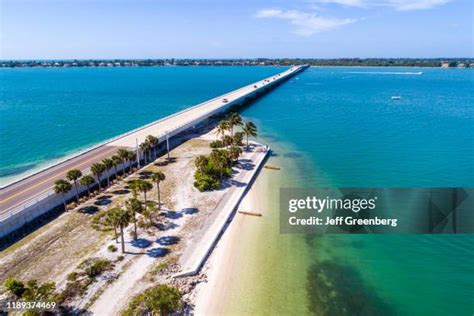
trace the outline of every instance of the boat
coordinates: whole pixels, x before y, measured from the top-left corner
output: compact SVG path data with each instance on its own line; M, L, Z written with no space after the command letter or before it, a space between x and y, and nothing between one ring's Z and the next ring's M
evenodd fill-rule
M401 96L392 96L391 99L394 100L400 100L401 98Z

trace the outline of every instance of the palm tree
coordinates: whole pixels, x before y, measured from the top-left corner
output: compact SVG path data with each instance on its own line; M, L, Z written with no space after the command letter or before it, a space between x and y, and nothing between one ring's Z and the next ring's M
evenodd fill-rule
M124 162L129 160L129 151L125 149L121 148L117 150L117 156L121 159L121 163L125 163ZM126 167L124 164L123 169L123 175L126 171Z
M158 138L152 135L148 135L146 138L146 140L150 145L153 150L154 159L156 159L156 148L159 142Z
M225 136L226 133L229 128L229 121L225 120L223 120L218 124L217 128L217 132L216 130L218 136L220 135Z
M104 158L102 161L102 163L105 167L105 169L107 177L107 186L110 186L110 176L109 171L113 166L113 162L111 158Z
M147 216L149 220L150 226L153 224L152 220L152 216L156 211L156 203L152 201L148 201L145 207L145 210L143 214Z
M122 159L119 156L115 155L111 157L111 161L112 159L114 170L116 180L118 176L117 166L122 163Z
M77 184L77 180L82 176L82 172L80 170L76 169L71 169L73 170L69 170L66 175L66 179L73 182L74 183L76 196L77 201L79 201L79 194Z
M142 205L140 201L139 200L135 198L132 198L127 201L126 202L126 207L130 214L133 214L133 218L132 221L134 224L134 239L137 239L137 226L136 213L142 213L143 211Z
M132 151L128 151L127 154L127 159L129 163L130 172L132 171L133 161L136 160L136 153Z
M94 178L90 175L84 175L80 180L80 184L87 187L88 195L89 197L90 195L90 186L95 182Z
M151 174L151 180L156 183L157 187L158 208L159 209L161 210L161 206L160 191L160 182L165 180L165 178L166 178L164 173L160 171L158 171Z
M229 122L229 126L231 133L232 138L234 135L233 130L235 125L236 126L241 126L243 125L241 116L237 113L233 112L235 113L231 113L228 120Z
M153 187L153 185L147 181L145 180L138 180L138 187L139 191L143 192L144 196L144 202L146 205L147 201L147 198L146 193L152 189Z
M107 212L107 219L106 219L108 224L114 227L114 234L116 243L118 243L117 224L116 215L118 214L112 210L114 209L112 209Z
M147 162L148 154L151 148L151 146L146 140L139 145L140 151L144 152L143 153L145 164L147 164Z
M229 151L230 157L233 161L236 161L242 152L242 149L240 147L236 146L232 146Z
M91 171L94 175L95 176L98 183L99 189L99 193L101 190L101 183L100 178L103 172L105 171L106 167L101 163L95 163L91 165Z
M113 208L109 211L115 213L113 217L114 223L116 226L120 228L121 242L121 247L122 253L125 253L124 236L124 228L125 228L129 225L131 218L131 213L127 211L122 208L118 207Z
M257 128L254 123L249 121L250 122L246 122L242 130L246 136L246 145L248 151L249 145L249 136L256 137L257 135Z
M66 204L65 196L72 188L72 187L71 183L63 179L61 179L56 181L54 186L54 190L56 194L61 194L64 208L65 211L67 211Z
M210 159L217 167L219 171L221 181L223 177L225 169L229 164L229 151L225 150L214 149L211 153L210 155Z
M128 187L132 190L132 194L133 198L137 198L137 193L139 190L139 179L135 179L128 182Z

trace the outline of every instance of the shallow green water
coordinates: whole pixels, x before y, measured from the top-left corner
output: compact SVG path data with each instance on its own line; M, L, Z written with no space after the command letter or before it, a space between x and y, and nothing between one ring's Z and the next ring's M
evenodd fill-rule
M258 121L262 132L262 139L277 149L273 163L298 165L297 170L286 170L287 174L279 185L303 187L333 186L344 187L425 187L473 186L474 136L472 127L474 122L474 71L445 71L437 69L420 69L424 75L390 74L385 72L401 72L394 69L377 70L342 68L313 68L260 100L242 113L249 118ZM307 291L307 313L333 315L472 315L474 306L474 235L370 235L280 236L281 240L299 238L298 252L283 247L278 251L296 261L310 261L305 271L299 271L294 275L275 275L274 278L306 278L301 285ZM260 310L272 309L283 298L288 296L287 289L272 287L272 298L265 301ZM278 213L278 205L270 203L271 211ZM391 95L401 95L401 100L392 102ZM261 256L266 257L265 249L261 248ZM301 252L303 243L307 249ZM279 198L276 192L272 199ZM405 72L418 72L411 69Z

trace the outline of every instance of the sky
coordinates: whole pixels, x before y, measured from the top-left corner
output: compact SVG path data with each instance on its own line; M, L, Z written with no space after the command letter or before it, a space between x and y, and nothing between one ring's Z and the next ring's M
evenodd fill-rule
M0 59L79 59L124 58L254 58L258 57L277 58L286 57L290 58L397 57L474 57L474 0L241 0L185 0L0 0Z

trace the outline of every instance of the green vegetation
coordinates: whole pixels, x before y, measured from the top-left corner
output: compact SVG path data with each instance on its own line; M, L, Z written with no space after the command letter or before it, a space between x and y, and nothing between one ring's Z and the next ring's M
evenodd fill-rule
M178 310L182 305L182 296L178 289L162 284L148 289L133 298L128 307L122 314L123 316L148 315L169 315Z
M95 163L91 165L91 169L90 167L92 173L96 178L99 188L99 193L102 189L101 186L101 182L100 178L106 168L104 164L100 163Z
M124 234L123 229L128 226L131 220L131 215L128 211L123 209L119 207L115 207L110 210L109 211L111 215L110 216L111 222L114 227L118 227L120 229L121 243L121 247L122 253L125 253L124 236Z
M10 291L10 293L14 295L18 298L21 298L26 289L24 283L14 278L9 278L5 281L4 285L6 289Z
M80 170L76 169L72 169L67 172L66 177L67 180L72 181L75 187L76 198L79 203L79 194L77 184L78 179L81 177L82 177L82 173Z
M194 185L200 192L219 189L224 179L231 177L232 173L232 166L238 159L242 152L243 140L244 134L247 138L247 150L248 148L248 138L251 136L255 137L257 133L256 125L251 122L244 122L238 113L231 113L227 119L220 121L216 128L217 134L222 138L211 142L210 147L213 149L210 155L201 155L196 158L195 162L196 170L194 176L195 180ZM242 126L242 131L234 132L234 126Z
M253 122L246 122L243 128L242 129L243 133L246 137L246 147L248 151L249 145L249 137L256 137L257 135L257 128Z
M224 143L220 140L214 140L216 141L212 141L210 144L210 147L213 148L220 148L224 147Z
M56 194L60 194L62 195L63 205L65 211L67 210L66 203L65 195L72 189L72 185L67 181L62 179L55 181L54 188L54 190Z
M71 272L67 277L67 281L65 289L60 293L56 295L56 301L62 302L73 299L77 297L83 296L86 292L89 285L93 283L96 279L99 276L105 272L113 269L114 263L106 259L98 258L89 258L82 262L77 266L76 271Z
M137 224L136 213L141 213L143 212L143 208L141 203L138 199L134 198L130 198L126 203L126 208L128 212L132 215L131 221L133 222L134 226L134 238L135 240L138 236L137 231Z
M208 156L201 156L196 159L195 164L197 168L194 176L195 180L194 185L199 191L203 191L214 190L220 188L222 181L226 178L230 177L232 173L232 162L229 151L224 149L213 149L212 153Z
M93 258L83 261L78 267L78 268L83 270L84 274L91 278L91 279L96 277L107 271L111 270L114 266L112 262L106 259Z
M95 182L94 178L90 175L84 175L80 180L80 184L87 187L88 195L89 197L90 195L90 186Z
M111 158L105 158L102 160L102 164L104 165L107 178L107 186L110 186L110 176L109 172L110 170L114 165L114 163Z
M234 113L230 113L228 120L229 127L232 138L234 135L234 127L237 126L242 126L243 124L241 116L237 113L233 112Z
M164 173L160 171L159 171L152 173L150 177L152 181L156 184L157 188L158 207L159 211L161 208L161 204L160 187L160 183L166 179L166 177Z
M114 245L109 245L107 248L109 252L113 252L112 253L117 251L118 250L116 246Z
M13 68L20 67L102 67L112 63L114 67L127 67L131 66L146 67L171 65L176 66L187 66L191 65L198 66L280 66L286 66L307 64L317 66L390 66L409 67L413 66L420 67L439 67L443 61L457 65L462 63L468 66L474 62L474 58L465 58L343 58L329 59L307 58L277 58L273 59L265 58L233 59L130 59L72 60L56 60L52 61L38 60L25 61L15 60L10 60L0 61L0 67L9 67Z
M18 299L22 299L28 301L39 301L54 300L55 292L56 287L54 282L47 282L40 284L35 280L30 280L25 283L21 281L14 278L10 278L5 281L4 285L7 290Z

